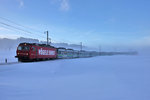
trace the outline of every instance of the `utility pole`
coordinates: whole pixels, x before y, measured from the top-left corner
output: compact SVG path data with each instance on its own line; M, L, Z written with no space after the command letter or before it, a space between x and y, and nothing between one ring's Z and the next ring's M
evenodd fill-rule
M99 44L99 55L101 55L101 46Z
M48 31L43 32L47 34L47 46L49 43L49 35Z
M82 52L82 42L80 42L80 49Z
M47 46L49 42L49 40L48 35L49 37L48 31L46 31L47 35Z
M50 42L51 45L51 38L49 38Z

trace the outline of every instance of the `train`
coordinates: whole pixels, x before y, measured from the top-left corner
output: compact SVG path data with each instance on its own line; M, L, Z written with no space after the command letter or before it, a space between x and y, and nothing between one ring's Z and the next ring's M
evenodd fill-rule
M16 56L14 57L18 58L18 61L37 61L42 60L57 59L65 59L78 58L82 58L89 57L98 56L99 54L98 52L94 51L89 51L79 50L69 49L62 47L57 47L59 48L49 45L45 44L29 43L20 43L17 48L16 52Z

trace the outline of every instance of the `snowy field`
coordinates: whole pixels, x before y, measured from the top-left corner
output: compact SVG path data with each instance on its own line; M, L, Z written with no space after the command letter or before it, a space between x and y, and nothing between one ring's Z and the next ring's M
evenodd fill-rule
M24 63L5 65L0 65L0 100L150 100L150 56L99 56L101 57L85 58L75 59L55 60L39 62L29 63Z

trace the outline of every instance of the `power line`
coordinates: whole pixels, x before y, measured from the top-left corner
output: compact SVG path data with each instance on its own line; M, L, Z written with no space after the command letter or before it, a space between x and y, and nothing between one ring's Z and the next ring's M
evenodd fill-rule
M18 32L16 29L5 26L0 26L8 30L15 31L13 32ZM28 33L28 34L23 32L22 34L24 34L32 36L32 35ZM20 33L20 32L19 31L19 33Z
M35 29L27 27L23 25L17 23L8 19L4 18L0 16L0 18L6 21L14 24L20 27L20 26L24 28L26 28L39 33L43 33L43 32L35 30ZM19 28L18 28L19 30L33 34L32 32ZM40 35L40 39L42 36L42 38L46 38L41 35L37 34L39 37ZM8 26L12 27L12 25L7 24L7 26L10 25ZM15 27L13 26L15 29L18 27L16 27ZM4 24L6 24L5 22ZM34 34L35 34L35 33L34 32Z
M36 30L32 28L27 27L23 25L17 23L8 19L1 17L0 18L2 19L9 22L17 25L22 27L27 28L34 31L41 33L43 32Z
M35 34L31 32L17 27L7 24L3 22L0 22L0 24L13 28L18 30L21 31L32 34L36 35ZM41 37L46 38L40 35L36 34L37 35Z
M33 34L31 32L18 28L8 24L1 22L0 23L0 24L10 27L14 28L18 30L22 31Z
M15 24L15 26L8 24L9 23L0 22L0 24L4 25L8 27L9 27L16 29L15 32L17 30L22 31L28 33L30 33L30 36L32 34L36 34L34 33L33 32L22 29L23 28L26 28L39 33L44 33L40 31L36 30L32 28L27 27L23 25L17 23L11 20L4 18L0 16L0 19L4 20L10 23ZM45 37L41 35L37 34L36 35L41 36L39 37L45 39ZM16 25L19 26L19 27L15 27ZM20 26L22 27L21 29ZM10 28L8 29L11 30ZM43 35L44 35L45 34L43 34Z

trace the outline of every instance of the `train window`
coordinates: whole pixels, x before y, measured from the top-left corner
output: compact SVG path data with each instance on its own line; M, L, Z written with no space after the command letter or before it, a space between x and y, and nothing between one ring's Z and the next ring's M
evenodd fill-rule
M22 47L20 46L19 45L18 50L22 50Z
M25 51L29 50L29 46L20 46L19 45L18 50L25 50Z
M61 54L61 51L58 51L58 54Z
M35 47L32 47L32 51L35 51Z

